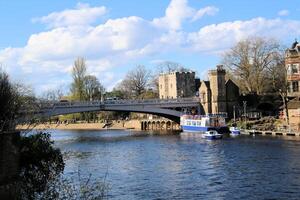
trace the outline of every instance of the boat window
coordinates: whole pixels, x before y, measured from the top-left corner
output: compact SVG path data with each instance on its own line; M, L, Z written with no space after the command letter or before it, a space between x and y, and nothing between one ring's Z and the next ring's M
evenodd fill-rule
M196 126L196 121L193 121L193 126Z
M210 126L210 121L211 120L207 119L205 121L205 126Z

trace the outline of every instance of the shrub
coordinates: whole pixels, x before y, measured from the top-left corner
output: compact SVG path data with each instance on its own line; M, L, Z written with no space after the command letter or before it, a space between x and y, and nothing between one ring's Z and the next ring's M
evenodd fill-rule
M22 199L32 199L35 195L44 191L48 183L54 180L63 172L64 168L64 164L63 157L60 150L53 147L53 141L50 140L50 134L48 133L39 132L39 133L28 136L22 136L20 144L20 180L22 187L20 192L22 196Z

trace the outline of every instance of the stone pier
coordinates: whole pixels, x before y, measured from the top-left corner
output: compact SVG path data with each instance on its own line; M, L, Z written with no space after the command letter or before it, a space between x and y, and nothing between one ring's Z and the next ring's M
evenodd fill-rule
M141 130L178 130L180 129L180 125L177 123L170 120L140 120Z

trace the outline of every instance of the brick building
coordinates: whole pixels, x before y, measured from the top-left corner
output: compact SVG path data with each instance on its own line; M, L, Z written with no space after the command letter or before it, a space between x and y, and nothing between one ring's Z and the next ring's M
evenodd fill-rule
M290 100L287 105L290 125L292 129L300 131L300 44L296 41L292 44L291 48L288 48L285 53L285 65L287 72L288 94L288 96ZM285 114L286 112L287 111L283 110L283 118L286 118Z
M285 64L287 72L288 92L288 96L293 97L300 96L300 44L296 41L292 44L291 48L288 48L285 53Z

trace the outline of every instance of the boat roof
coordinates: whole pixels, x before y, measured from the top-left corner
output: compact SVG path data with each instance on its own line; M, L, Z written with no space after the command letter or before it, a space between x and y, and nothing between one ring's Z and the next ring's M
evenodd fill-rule
M190 117L195 118L202 117L200 118L205 117L213 118L216 117L220 117L227 118L227 113L214 113L216 114L212 114L200 115L183 115L180 117Z

